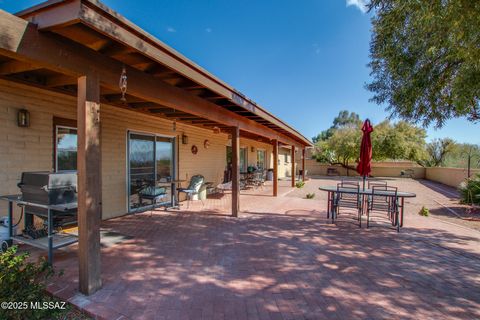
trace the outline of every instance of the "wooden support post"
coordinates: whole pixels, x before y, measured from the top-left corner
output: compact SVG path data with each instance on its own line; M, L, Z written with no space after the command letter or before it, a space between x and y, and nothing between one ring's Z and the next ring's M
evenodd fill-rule
M278 140L274 140L273 143L273 196L276 197L278 196Z
M81 293L89 295L101 288L100 233L100 228L102 209L101 182L100 105L100 89L98 76L94 75L78 77L78 84L77 111L78 133L77 172L78 176L78 202L79 268L79 289Z
M296 174L295 173L295 147L293 144L291 147L291 186L294 187L295 187Z
M305 181L305 175L306 177L305 170L305 156L306 152L305 148L302 148L302 181Z
M239 208L240 186L240 136L239 127L233 127L231 132L232 140L232 217L238 217Z

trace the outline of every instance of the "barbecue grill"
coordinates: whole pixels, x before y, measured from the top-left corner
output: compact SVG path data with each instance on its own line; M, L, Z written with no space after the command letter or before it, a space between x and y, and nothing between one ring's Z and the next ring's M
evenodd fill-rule
M22 196L22 200L28 202L43 205L63 205L77 202L77 176L76 171L67 171L63 172L26 172L22 173L21 182L17 185L21 190ZM60 211L52 210L53 224L55 228L68 224L75 223L77 211L76 209L71 209L66 211ZM33 215L40 217L45 220L48 216L48 210L44 208L26 205L25 208L25 229L29 229L33 224Z

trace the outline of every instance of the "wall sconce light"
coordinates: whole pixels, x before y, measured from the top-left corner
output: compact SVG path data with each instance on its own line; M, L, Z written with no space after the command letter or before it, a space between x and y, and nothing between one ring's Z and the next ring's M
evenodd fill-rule
M188 136L184 134L182 134L182 144L186 145L187 143L188 145Z
M255 152L255 147L251 146L251 151L252 153Z
M29 127L30 125L30 114L28 110L24 109L20 109L17 114L18 127Z

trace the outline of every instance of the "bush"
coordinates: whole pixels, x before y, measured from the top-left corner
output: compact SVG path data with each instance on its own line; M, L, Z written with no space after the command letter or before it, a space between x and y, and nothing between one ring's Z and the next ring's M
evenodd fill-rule
M45 287L46 280L54 275L54 271L48 264L44 258L35 263L27 262L29 256L28 252L17 254L17 246L12 246L5 252L0 255L0 302L26 302L26 309L22 304L21 308L10 309L4 308L0 308L0 319L10 319L14 320L33 319L54 319L66 311L61 309L32 309L30 303L36 303L56 302L60 301L46 294Z
M477 174L477 176L473 178L467 180L463 182L462 183L459 187L460 197L460 202L464 204L480 204L480 174Z
M295 186L298 188L303 188L305 184L305 182L303 181L300 181L296 182Z
M306 198L307 199L313 199L315 197L315 193L307 193Z
M419 212L419 215L427 217L429 216L429 209L424 206L423 206Z

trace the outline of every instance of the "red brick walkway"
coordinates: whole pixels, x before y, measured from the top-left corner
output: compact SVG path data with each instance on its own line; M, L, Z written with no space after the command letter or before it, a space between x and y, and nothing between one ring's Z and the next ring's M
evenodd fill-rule
M480 233L433 219L420 217L415 214L420 203L428 200L427 195L437 192L415 181L399 182L405 188L417 191L420 197L410 203L405 227L399 235L382 223L368 230L342 219L334 226L326 220L324 196L318 193L316 200L307 200L296 197L292 193L276 199L268 196L268 191L241 196L243 215L236 219L224 215L229 206L226 198L209 200L204 206L196 202L189 211L167 213L160 211L125 217L104 222L103 228L134 237L132 239L102 250L103 289L88 298L76 293L78 272L75 247L55 255L56 266L65 270L64 279L48 288L57 295L73 302L89 312L108 319L381 319L480 319ZM333 184L329 180L308 183Z

